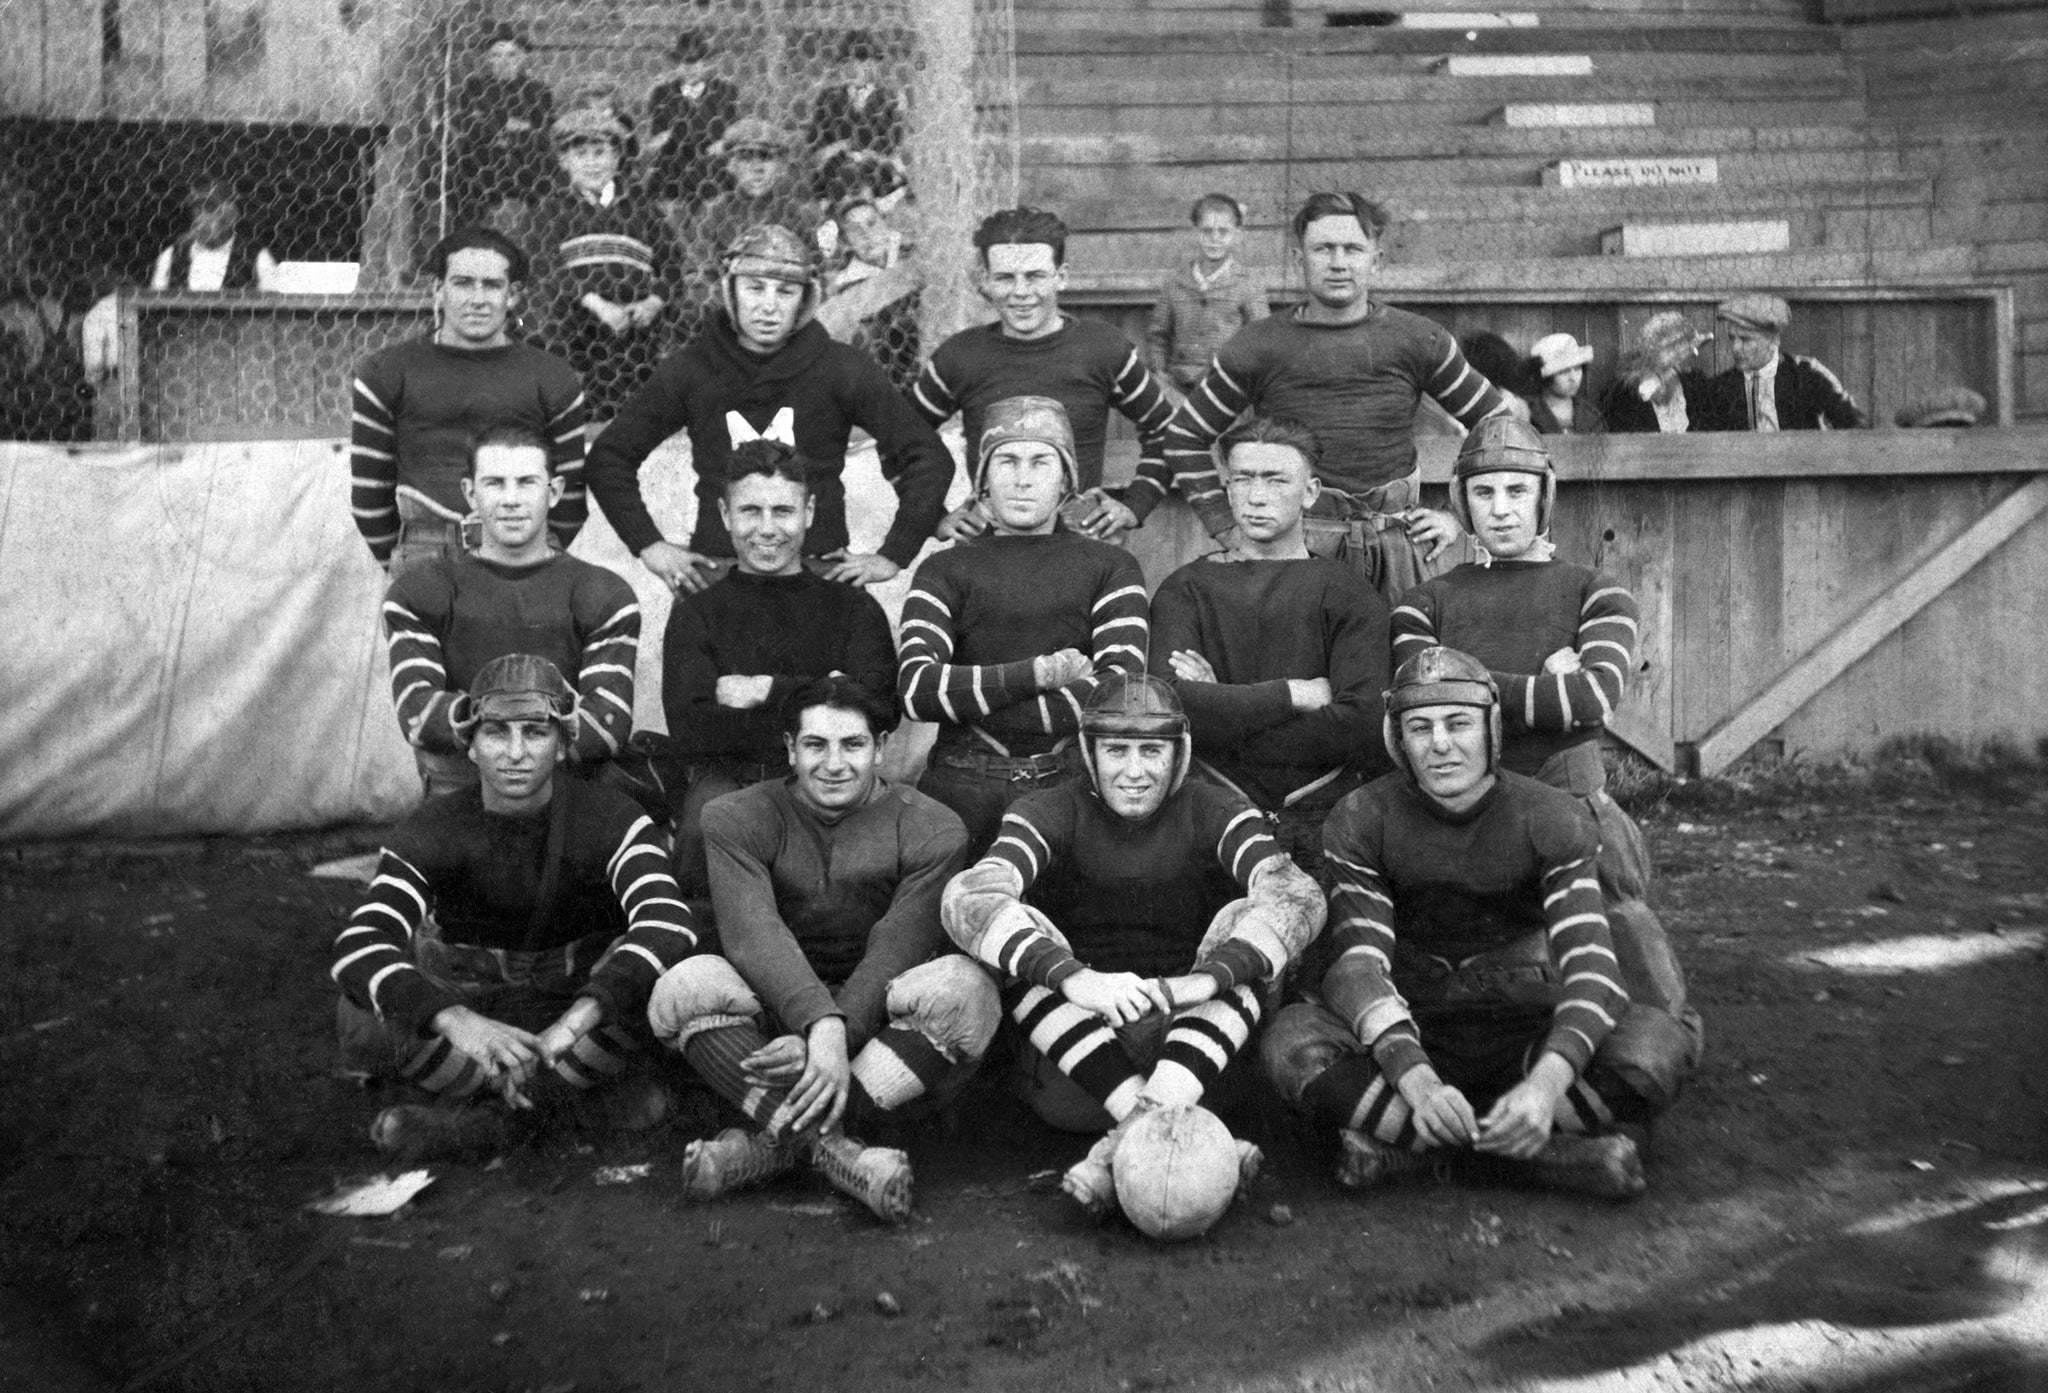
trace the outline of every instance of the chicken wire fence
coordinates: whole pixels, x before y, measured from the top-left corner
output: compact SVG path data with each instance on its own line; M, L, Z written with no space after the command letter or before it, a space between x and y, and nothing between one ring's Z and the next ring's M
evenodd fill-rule
M717 261L736 233L757 222L780 222L815 246L827 296L820 315L837 336L865 347L906 390L921 352L973 314L968 241L977 211L1016 200L1015 87L1009 0L522 0L380 3L375 0L103 0L97 7L0 0L0 400L0 439L215 439L346 431L349 367L360 356L431 326L425 254L450 229L478 223L504 231L535 260L516 334L571 356L600 408L616 406L660 356L698 331L717 295ZM625 258L665 306L626 352L577 353L579 275L557 253L566 236L593 232L631 237L646 248ZM96 9L87 33L65 23Z

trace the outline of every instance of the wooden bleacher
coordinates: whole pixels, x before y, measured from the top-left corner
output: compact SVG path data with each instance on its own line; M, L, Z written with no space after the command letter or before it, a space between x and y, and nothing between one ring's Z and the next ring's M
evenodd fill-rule
M1967 381L2009 413L2027 384L2010 366L2048 349L2024 286L2017 327L1985 225L2024 242L2048 237L2041 204L2015 204L2002 184L1962 207L1954 192L1964 174L1921 120L1949 77L2014 33L1966 46L1953 26L1924 26L1957 49L1948 68L1919 74L1926 45L1879 45L1855 31L1815 21L1803 0L1531 0L1470 29L1404 26L1397 15L1487 10L1466 0L1371 0L1371 4L1144 3L1112 9L1062 0L1018 0L1017 15L1024 198L1059 209L1075 230L1070 246L1075 303L1137 329L1163 269L1187 257L1186 205L1210 187L1237 194L1252 212L1243 254L1286 297L1284 220L1314 188L1361 188L1397 214L1380 283L1386 298L1527 344L1547 312L1561 329L1590 323L1596 343L1650 310L1681 302L1702 313L1720 294L1757 287L1827 304L1797 318L1787 346L1825 356L1846 345L1869 404L1884 415L1931 378ZM1789 250L1741 256L1602 257L1602 235L1618 227L1782 221ZM1512 103L1647 103L1654 126L1507 126L1500 113ZM1683 166L1668 186L1561 187L1558 162L1634 160ZM1449 58L1589 59L1585 75L1453 76ZM2039 116L2003 127L2009 165L2048 150ZM2039 35L2039 16L2005 21L2005 29ZM1932 331L1938 340L1900 349L1897 335Z

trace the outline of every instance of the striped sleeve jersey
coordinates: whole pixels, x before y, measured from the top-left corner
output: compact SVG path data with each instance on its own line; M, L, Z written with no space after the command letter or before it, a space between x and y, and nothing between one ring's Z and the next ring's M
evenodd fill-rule
M924 365L909 397L914 407L934 428L960 412L971 471L988 407L1018 394L1046 396L1062 402L1074 433L1077 470L1083 490L1102 482L1109 412L1112 408L1134 423L1141 443L1137 475L1123 499L1142 521L1170 487L1163 450L1165 425L1174 411L1171 398L1128 339L1114 326L1100 321L1064 317L1058 330L1039 339L1019 340L1003 334L1000 323L969 328L945 341Z
M1341 800L1325 824L1326 859L1337 881L1331 895L1330 950L1335 956L1320 982L1326 1004L1352 1027L1391 1082L1428 1060L1409 1002L1439 992L1444 972L1541 934L1550 973L1533 992L1553 1005L1544 1048L1556 1052L1580 1074L1628 1004L1594 867L1600 841L1590 816L1570 794L1505 771L1479 803L1459 814L1450 814L1401 773L1386 776ZM1484 1014L1484 1005L1463 1005L1450 1010Z
M1214 785L1190 782L1172 794L1154 816L1138 824L1119 817L1085 784L1027 794L1012 804L983 863L995 860L1015 875L1018 898L1042 912L1066 938L1066 945L1018 915L986 933L977 952L996 969L1053 990L1082 968L1160 976L1207 970L1225 987L1270 976L1268 962L1249 944L1233 941L1218 946L1198 964L1197 952L1217 910L1248 893L1255 870L1270 858L1285 855L1262 816L1243 797Z
M475 787L429 801L397 827L385 845L367 896L336 939L331 975L352 1003L423 1033L437 1013L463 998L418 968L414 942L424 920L432 914L442 941L493 950L563 952L568 963L589 975L574 991L598 1000L607 1020L622 1020L643 1009L656 979L698 946L697 926L670 874L667 853L656 828L628 797L607 787L569 776L554 782L554 798L570 800L563 812L562 866L552 903L535 911L544 880L553 806L523 816L490 813ZM581 946L596 943L586 968Z
M564 359L522 342L477 351L441 345L426 335L371 355L359 364L352 388L351 440L352 508L356 526L379 564L388 561L399 535L398 489L405 488L449 517L460 518L470 512L460 486L468 472L470 441L479 432L495 426L525 427L549 442L550 469L565 481L562 498L549 510L549 530L557 545L566 549L588 517L583 477L585 404L578 375Z
M435 559L409 569L390 586L383 608L394 702L405 737L416 747L444 754L463 750L451 720L455 701L486 663L510 653L530 653L549 659L578 690L578 707L571 759L587 762L617 757L631 735L641 614L633 589L610 570L557 552L532 567L512 567L486 561L474 553Z
M1393 658L1396 667L1427 646L1440 645L1466 652L1487 666L1502 690L1504 766L1519 773L1532 774L1559 751L1598 738L1622 700L1635 659L1640 617L1634 596L1611 577L1582 566L1556 560L1537 562L1516 560L1464 565L1407 591L1391 615ZM1576 650L1581 665L1577 672L1544 673L1545 658L1560 649Z
M1164 459L1173 483L1216 536L1233 525L1212 452L1214 444L1242 412L1294 421L1314 431L1323 448L1317 475L1328 485L1355 496L1409 475L1415 467L1414 419L1423 396L1430 398L1467 429L1506 406L1505 398L1486 378L1470 367L1449 331L1425 317L1374 303L1365 319L1344 326L1304 322L1295 314L1275 315L1242 328L1219 349L1210 370L1186 398L1165 429Z
M1077 730L1081 708L1099 681L1116 671L1143 672L1149 638L1147 594L1136 561L1120 548L1062 531L1044 535L984 537L932 554L920 562L904 604L899 635L898 694L908 715L955 730L973 725L1014 755L1040 754ZM1095 675L1051 691L1039 691L1033 672L1033 658L1071 647L1094 658Z

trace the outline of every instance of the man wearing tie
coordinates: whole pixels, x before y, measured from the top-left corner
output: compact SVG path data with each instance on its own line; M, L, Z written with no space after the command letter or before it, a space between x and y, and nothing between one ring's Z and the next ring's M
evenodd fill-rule
M1735 364L1712 380L1731 406L1741 401L1740 412L1730 411L1737 428L1762 431L1869 428L1869 420L1833 372L1811 357L1781 353L1780 338L1792 315L1789 307L1781 297L1750 293L1717 305L1716 317L1724 327L1728 349Z

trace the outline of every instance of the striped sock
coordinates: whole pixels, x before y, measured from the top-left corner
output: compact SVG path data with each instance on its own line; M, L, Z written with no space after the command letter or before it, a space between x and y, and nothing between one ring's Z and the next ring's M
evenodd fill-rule
M1146 1095L1165 1105L1192 1105L1200 1102L1249 1039L1259 1020L1258 1002L1248 988L1237 987L1217 998L1177 1013L1167 1027L1160 1055L1144 1090Z
M638 1044L628 1032L616 1024L605 1024L583 1036L557 1064L556 1072L575 1087L586 1090L617 1079L625 1073L631 1056L637 1051Z
M685 1043L682 1050L687 1061L708 1084L758 1125L765 1125L788 1092L786 1088L769 1089L749 1082L741 1065L746 1058L769 1043L758 1027L751 1024L734 1024L696 1032Z
M1390 1086L1370 1056L1345 1054L1305 1087L1303 1099L1316 1119L1336 1129L1363 1132L1389 1144L1411 1145L1415 1139L1409 1107L1396 1088Z
M952 1066L942 1053L920 1032L900 1026L890 1026L871 1038L852 1062L852 1075L878 1109L893 1111L932 1090Z
M452 1102L467 1099L478 1091L487 1080L482 1068L444 1037L436 1035L429 1038L400 1068L401 1077L443 1100Z
M1102 1019L1073 1005L1054 993L1034 985L1017 999L1010 1012L1033 1046L1062 1073L1104 1105L1114 1118L1127 1113L1144 1083L1120 1040Z

